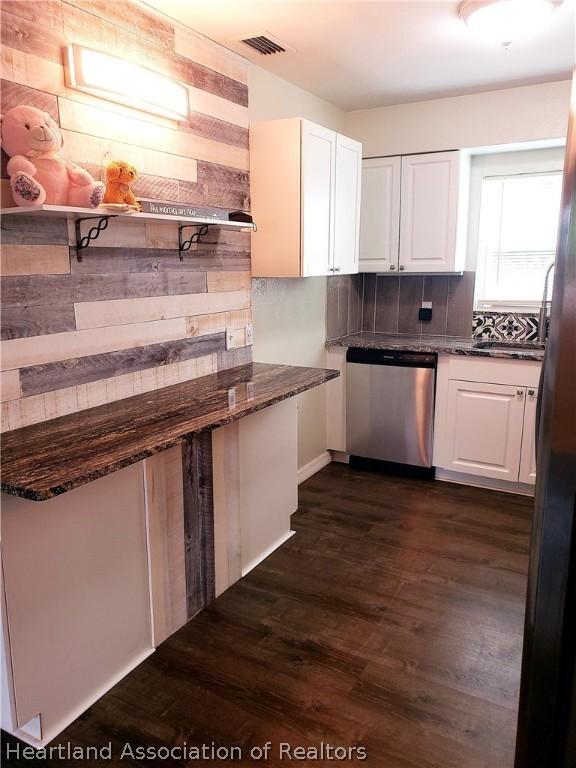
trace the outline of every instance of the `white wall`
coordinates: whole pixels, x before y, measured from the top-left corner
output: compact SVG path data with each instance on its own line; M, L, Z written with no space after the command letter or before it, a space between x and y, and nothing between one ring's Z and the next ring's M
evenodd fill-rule
M259 279L253 280L254 361L325 367L326 311L326 296L327 278ZM251 121L300 116L335 130L342 131L346 114L336 107L306 91L291 84L255 65L251 65L249 84L249 112ZM326 413L325 386L303 393L298 400L298 467L303 467L326 450Z
M570 97L570 81L556 82L378 108L347 112L344 132L362 142L364 157L477 147L538 140L562 138L566 136Z
M347 113L337 107L313 94L286 81L256 65L251 64L249 68L249 113L251 121L295 117L304 117L314 122L342 133Z

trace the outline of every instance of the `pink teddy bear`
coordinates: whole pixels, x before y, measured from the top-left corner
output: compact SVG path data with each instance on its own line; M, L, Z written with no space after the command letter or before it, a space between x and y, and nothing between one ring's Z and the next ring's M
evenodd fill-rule
M31 106L21 105L8 110L2 119L1 130L2 147L10 157L7 167L14 200L17 206L37 206L45 204L79 207L96 207L103 201L105 186L102 182L96 182L89 173L71 162L61 158L58 153L64 143L58 126L49 114Z

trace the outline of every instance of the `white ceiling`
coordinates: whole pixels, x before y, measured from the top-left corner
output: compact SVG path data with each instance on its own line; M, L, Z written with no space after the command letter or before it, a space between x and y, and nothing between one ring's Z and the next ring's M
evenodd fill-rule
M459 2L399 0L387 1L349 0L146 0L150 5L230 48L270 71L346 110L388 105L568 78L574 65L575 33L574 1L567 0L555 11L549 24L535 37L515 42L508 50L477 40L456 15ZM236 39L266 31L294 50L271 56L261 56Z

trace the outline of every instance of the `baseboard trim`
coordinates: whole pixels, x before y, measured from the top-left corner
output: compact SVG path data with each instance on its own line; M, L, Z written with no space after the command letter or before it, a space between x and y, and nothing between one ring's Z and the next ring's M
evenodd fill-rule
M246 576L246 575L287 541L297 532L290 530L288 533L281 537L243 568L242 566L242 577Z
M315 474L326 466L332 461L332 457L330 451L325 451L303 466L298 469L297 476L297 483L300 484Z
M330 452L332 456L332 461L338 463L350 464L350 454L346 452L335 450L331 450Z
M435 479L437 480L475 487L528 496L534 496L535 489L533 485L500 480L493 478L487 478L469 474L456 472L439 468L436 469Z

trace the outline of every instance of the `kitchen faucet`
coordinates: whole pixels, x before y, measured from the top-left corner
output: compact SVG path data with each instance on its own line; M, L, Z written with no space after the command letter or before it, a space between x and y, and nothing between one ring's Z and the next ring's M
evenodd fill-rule
M546 338L547 322L548 287L550 274L556 263L552 262L547 269L545 277L543 296L539 314L539 322L537 336L537 342L545 342Z

